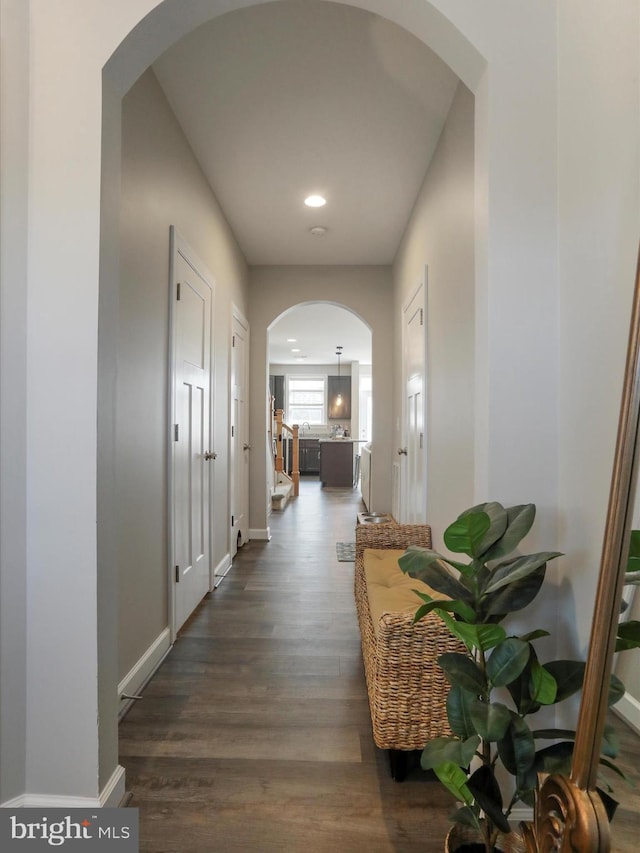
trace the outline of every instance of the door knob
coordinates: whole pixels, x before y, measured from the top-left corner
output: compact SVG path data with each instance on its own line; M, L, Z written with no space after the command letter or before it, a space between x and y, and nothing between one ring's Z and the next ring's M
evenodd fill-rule
M212 451L208 451L204 453L204 457L205 461L215 460L217 458L217 454Z
M243 446L243 450L250 450L251 448L250 444L246 443Z
M405 448L399 448L397 452L398 452L398 455L408 455L408 450L405 446Z

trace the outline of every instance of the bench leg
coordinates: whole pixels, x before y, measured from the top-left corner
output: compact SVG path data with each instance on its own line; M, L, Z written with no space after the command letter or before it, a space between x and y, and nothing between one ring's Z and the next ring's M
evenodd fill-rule
M391 775L394 780L401 783L406 777L409 767L409 760L410 752L402 750L389 749L389 758Z

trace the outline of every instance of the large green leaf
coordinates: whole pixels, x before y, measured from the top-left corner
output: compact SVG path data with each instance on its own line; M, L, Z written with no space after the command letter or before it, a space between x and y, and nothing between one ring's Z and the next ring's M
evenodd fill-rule
M515 796L516 800L520 800L531 808L535 808L536 792L538 788L538 775L534 765L526 771L516 776L516 789Z
M454 684L449 691L446 702L447 716L451 730L460 738L466 739L475 734L475 728L472 721L470 707L473 701L477 701L475 694L469 692Z
M522 716L526 716L539 710L541 706L540 703L536 702L532 695L533 684L531 675L534 664L538 662L537 655L534 646L529 644L529 662L519 677L506 685L518 712ZM528 642L524 637L520 637L521 641Z
M476 512L461 516L444 531L444 542L448 549L455 553L464 553L471 557L476 557L480 554L479 547L485 535L491 526L491 522L488 514L484 512Z
M640 621L636 620L630 620L618 626L616 646L616 652L640 647Z
M421 755L421 767L426 770L435 768L442 764L451 762L461 767L467 767L474 755L481 739L476 735L465 740L461 740L457 738L445 737L436 738L428 742Z
M604 728L602 744L601 750L603 754L611 758L617 757L620 751L620 741L617 733L613 726L607 724Z
M490 703L477 700L470 702L469 707L473 724L476 730L483 740L490 742L496 742L503 739L510 723L511 713L507 707L500 703Z
M537 729L532 731L532 734L535 740L542 739L549 739L558 740L562 738L565 739L575 740L576 734L575 730L570 729L551 728L547 729Z
M435 590L453 599L459 599L470 603L474 600L472 594L451 574L443 560L437 556L434 552L412 546L399 558L399 564L402 571L422 581Z
M488 583L483 591L486 594L495 592L503 587L510 585L526 578L542 567L550 560L562 555L558 552L541 552L531 555L521 556L500 565L495 568Z
M467 785L467 774L456 764L452 762L447 762L434 768L434 771L442 783L453 795L458 800L468 805L472 804L474 799Z
M629 551L629 558L636 558L640 557L640 530L631 530L630 536Z
M472 775L468 780L467 785L479 806L483 809L486 814L502 832L510 832L509 822L503 813L503 801L500 787L495 777L492 766L482 764Z
M542 629L537 629L526 634L520 635L520 639L526 642L531 642L534 640L550 636L550 632Z
M524 608L536 597L543 583L546 570L546 564L532 574L522 579L500 589L496 592L486 595L481 603L488 616L503 616Z
M507 517L507 527L503 534L483 556L486 562L492 561L511 554L530 530L535 519L536 509L535 504L527 504L510 507L506 509Z
M570 769L574 746L573 742L562 741L545 748L536 752L534 766L538 772L544 771L550 773L568 773Z
M517 679L526 667L530 657L530 645L515 637L509 637L494 648L487 662L486 671L487 677L493 686L498 687L505 686Z
M535 741L529 726L523 718L516 714L512 713L510 723L503 739L498 742L498 751L505 768L514 776L524 776L533 765L535 754Z
M556 682L557 688L556 703L564 700L579 691L582 687L584 676L585 665L584 661L566 660L549 661L542 666L549 672Z
M438 664L444 671L450 683L461 687L476 695L485 695L487 691L487 684L483 673L479 666L466 655L454 652L441 654L438 658Z
M457 623L455 633L467 646L471 650L475 648L484 652L489 650L501 642L506 638L506 632L500 625L474 624Z
M430 596L417 590L413 590L426 603L418 609L414 617L414 622L418 621L434 610L441 613L446 612L452 612L459 616L466 621L473 622L476 617L475 611L469 605L462 601L458 600L452 601L453 600L434 599Z
M482 556L485 561L485 554L494 544L500 540L506 530L508 522L508 514L504 507L498 502L486 502L464 511L459 518L479 513L484 513L490 518L490 525L478 546L477 552L476 556Z
M536 658L532 661L530 671L530 684L531 696L534 701L542 705L551 705L556 701L557 691L557 684L554 678L545 668L541 666Z
M608 698L608 704L610 707L622 699L625 693L625 686L621 680L614 674L610 674L610 682Z
M453 822L479 830L481 829L480 811L478 807L465 805L455 810L455 812L448 818Z

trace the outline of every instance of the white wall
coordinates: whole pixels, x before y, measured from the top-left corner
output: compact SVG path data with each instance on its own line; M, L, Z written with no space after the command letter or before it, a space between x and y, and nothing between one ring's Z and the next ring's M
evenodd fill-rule
M640 4L635 0L623 0L606 6L594 0L559 4L559 191L558 195L560 330L559 383L559 498L560 548L568 554L561 563L566 605L561 625L578 654L586 654L612 469L640 227Z
M474 290L474 95L460 83L394 263L395 317L396 338L395 353L396 377L401 376L403 308L428 265L427 303L426 308L427 364L426 388L427 402L427 462L428 478L426 519L432 525L436 547L442 547L442 532L461 511L474 504L474 404L475 386L474 363ZM394 447L405 444L400 429L404 396L400 381L394 385Z
M622 360L603 351L600 374L591 328L616 352L626 333L628 259L636 252L639 166L637 0L619 0L615 6L571 0L565 2L425 0L354 0L356 4L405 26L446 60L475 95L476 209L476 494L502 495L507 502L527 494L542 510L534 544L552 548L561 525L568 588L574 569L586 596L593 569L583 570L601 530L608 479L597 459L608 454L617 414L612 409L613 389L592 403L576 390L588 368L604 388L618 381ZM98 597L96 544L97 356L102 94L104 63L115 93L122 95L163 49L199 23L251 0L30 0L28 20L9 20L21 0L1 0L3 48L14 39L23 57L3 79L0 124L11 121L13 136L0 161L3 193L10 175L23 220L14 233L6 215L0 222L2 247L17 246L10 264L0 267L5 327L13 326L20 334L3 342L2 388L9 392L20 381L25 393L17 408L25 440L2 434L3 458L12 456L3 494L25 494L29 504L11 538L12 562L3 543L2 604L18 616L1 634L3 649L26 648L26 677L14 695L10 674L0 673L4 719L16 720L26 701L26 723L3 730L1 799L21 789L44 796L97 798L99 792L97 653L98 606L107 616L112 604ZM612 270L620 270L620 282L605 301L592 298ZM17 111L7 99L5 85L21 97L25 108ZM576 612L581 638L589 617L582 606ZM14 300L7 296L16 285L27 289ZM108 711L99 726L114 727ZM18 570L25 586L8 580ZM110 755L106 772L118 762Z
M390 461L392 425L389 401L392 396L392 337L388 323L392 310L391 268L378 266L368 267L302 267L251 267L249 320L252 328L251 374L251 425L252 467L250 490L251 528L257 531L266 531L268 527L267 509L267 458L260 459L254 449L263 448L266 455L266 390L268 386L268 327L288 308L303 302L325 301L348 308L365 321L372 331L373 415L375 433L373 437L374 461L372 492L377 511L390 511L391 465Z
M214 448L219 453L213 471L214 507L213 566L229 554L228 451L229 394L228 389L231 307L233 301L244 314L247 310L248 270L227 223L191 151L152 71L146 72L124 99L122 110L121 258L120 274L116 460L119 556L119 679L128 672L168 624L167 492L167 418L169 323L169 228L173 224L206 266L215 283L213 347L215 371Z
M2 113L0 124L0 217L1 239L0 266L0 443L0 653L0 749L0 802L16 797L24 791L26 783L24 754L26 738L27 690L26 664L27 566L27 500L24 470L26 455L25 423L27 416L26 360L27 303L26 272L28 212L28 186L29 14L28 5L16 0L0 5L0 31L3 35L0 57L0 106Z

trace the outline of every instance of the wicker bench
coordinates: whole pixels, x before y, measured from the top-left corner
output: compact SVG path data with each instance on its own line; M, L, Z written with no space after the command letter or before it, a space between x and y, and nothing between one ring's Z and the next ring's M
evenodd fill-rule
M431 548L431 531L428 525L399 525L358 525L356 530L355 595L374 739L377 746L390 751L391 775L399 781L405 776L409 752L423 748L430 739L450 733L446 711L446 701L449 685L436 661L443 652L466 651L435 613L414 624L413 617L420 603L418 596L408 595L408 609L384 611L377 617L375 626L371 613L365 573L365 549L406 550L409 543ZM373 558L387 556L374 553L367 557L370 566ZM383 563L388 567L394 555L389 554ZM375 595L385 595L384 582L381 594L379 584ZM411 585L418 588L421 583L411 579ZM395 561L395 571L400 571Z

